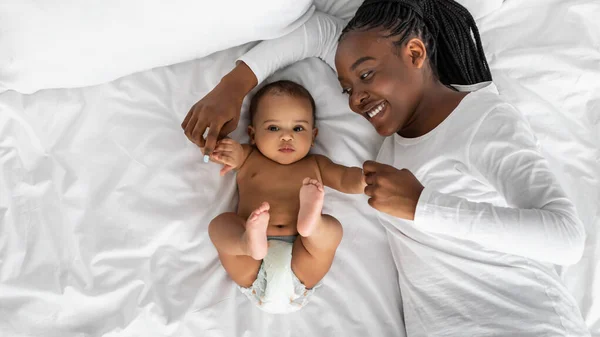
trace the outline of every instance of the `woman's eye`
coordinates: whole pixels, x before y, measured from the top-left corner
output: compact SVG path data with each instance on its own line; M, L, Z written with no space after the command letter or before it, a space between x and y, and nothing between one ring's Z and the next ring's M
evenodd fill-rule
M297 126L292 129L296 132L299 132L304 130L305 129L301 126Z
M348 94L348 96L351 92L351 88L343 88L342 93L343 94Z
M367 71L369 72L366 72L360 75L360 79L363 80L367 79L372 73L372 71Z
M268 129L270 131L279 131L279 128L276 126L269 126Z

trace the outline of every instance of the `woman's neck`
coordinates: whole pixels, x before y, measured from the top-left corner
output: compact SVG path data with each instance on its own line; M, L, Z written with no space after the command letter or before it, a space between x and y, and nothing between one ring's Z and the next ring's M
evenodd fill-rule
M415 111L412 117L409 121L397 134L406 138L415 138L426 134L434 129L448 117L452 113L462 100L468 93L456 91L444 85L440 82L436 80L426 87L421 98L420 102Z

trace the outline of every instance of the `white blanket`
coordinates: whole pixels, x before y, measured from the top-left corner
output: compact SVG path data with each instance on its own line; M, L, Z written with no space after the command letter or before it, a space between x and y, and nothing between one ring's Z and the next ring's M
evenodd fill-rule
M327 190L325 211L337 217L344 226L344 237L325 283L307 307L291 316L271 316L255 308L238 290L222 268L206 231L210 219L221 212L234 209L236 203L234 175L219 178L217 164L202 164L200 150L186 139L179 125L192 104L209 91L232 66L235 59L250 47L246 45L211 55L202 59L143 72L97 86L78 89L44 90L28 96L9 91L0 94L0 336L109 336L403 336L401 301L395 267L385 233L362 196L349 196ZM562 183L576 204L588 231L587 249L581 263L560 272L578 300L592 335L600 335L600 272L597 228L600 224L600 155L600 6L592 0L562 1L531 0L526 2L510 1L479 21L484 44L499 90L527 115ZM315 150L350 166L375 157L382 140L362 118L350 112L332 71L318 60L310 58L276 75L300 82L309 88L317 103L319 134ZM244 141L245 111L239 128L232 137Z

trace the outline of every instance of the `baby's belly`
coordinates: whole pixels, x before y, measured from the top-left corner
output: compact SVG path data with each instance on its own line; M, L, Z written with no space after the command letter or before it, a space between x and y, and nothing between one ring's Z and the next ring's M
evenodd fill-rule
M246 218L264 202L268 202L270 206L269 214L270 214L269 226L267 230L267 236L296 235L297 233L296 225L299 207L299 201L297 193L293 196L289 195L267 196L257 194L251 195L240 195L240 201L238 209L238 213L241 217Z

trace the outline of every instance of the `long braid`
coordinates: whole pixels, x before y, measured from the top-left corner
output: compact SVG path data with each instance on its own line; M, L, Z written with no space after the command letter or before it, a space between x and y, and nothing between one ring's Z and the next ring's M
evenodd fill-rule
M486 81L491 81L492 77L486 60L478 30L475 21L466 8L452 0L366 0L359 8L354 16L344 29L340 40L346 33L357 30L366 30L377 27L382 27L389 31L388 37L400 37L394 44L401 47L410 37L419 37L425 43L434 75L439 78L440 82L447 85L454 84L468 85Z

